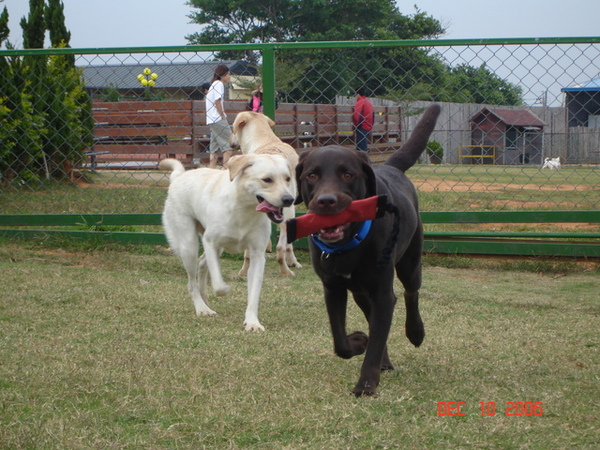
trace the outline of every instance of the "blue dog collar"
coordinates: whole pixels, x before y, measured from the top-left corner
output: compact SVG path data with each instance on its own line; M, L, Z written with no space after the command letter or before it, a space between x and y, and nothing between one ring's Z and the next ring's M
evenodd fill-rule
M312 241L323 254L329 254L341 252L351 250L359 246L369 233L371 227L372 221L368 219L368 221L363 222L359 230L351 240L345 244L340 246L328 244L324 242L319 239L317 233L310 236Z

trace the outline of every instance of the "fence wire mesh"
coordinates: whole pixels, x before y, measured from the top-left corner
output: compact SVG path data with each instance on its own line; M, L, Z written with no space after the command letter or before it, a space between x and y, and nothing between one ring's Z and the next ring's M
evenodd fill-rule
M300 151L306 147L333 144L355 147L352 118L356 87L363 86L375 110L375 123L369 137L369 153L374 164L380 163L407 138L425 107L431 102L442 103L442 113L426 153L409 174L419 191L422 211L551 209L564 210L595 210L600 204L600 45L596 41L567 43L558 39L554 42L496 43L482 44L478 41L397 43L384 46L354 43L352 47L307 45L300 48L278 46L274 52L274 77L266 77L260 45L253 51L233 45L205 52L201 47L171 49L133 49L111 52L0 52L0 209L3 214L82 213L157 213L162 209L168 183L167 174L158 170L158 162L165 157L177 157L189 168L208 164L209 133L202 84L211 81L216 65L225 63L233 74L226 93L225 107L230 124L237 113L246 109L252 92L261 84L266 98L274 97L276 133ZM548 164L550 159L560 162L560 169Z

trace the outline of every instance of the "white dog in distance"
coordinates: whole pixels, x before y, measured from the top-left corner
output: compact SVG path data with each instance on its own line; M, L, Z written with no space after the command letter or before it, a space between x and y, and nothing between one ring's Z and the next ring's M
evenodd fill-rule
M542 169L558 170L561 168L560 157L555 157L557 158L545 158L544 165L543 163Z

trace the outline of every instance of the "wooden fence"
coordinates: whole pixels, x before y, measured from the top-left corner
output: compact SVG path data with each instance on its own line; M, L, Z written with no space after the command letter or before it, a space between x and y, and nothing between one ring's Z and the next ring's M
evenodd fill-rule
M88 158L87 165L94 169L108 168L115 169L121 168L126 169L155 168L160 160L167 157L180 159L187 166L208 160L206 150L210 140L206 122L204 101L123 101L119 102L94 102L93 113L95 122L94 145L85 152ZM280 104L276 113L276 134L295 148L333 144L353 146L352 121L352 107L316 104ZM401 109L397 107L375 107L375 123L371 138L371 147L374 154L393 150L399 145L401 129ZM231 123L236 114L245 109L246 101L225 101L225 107Z

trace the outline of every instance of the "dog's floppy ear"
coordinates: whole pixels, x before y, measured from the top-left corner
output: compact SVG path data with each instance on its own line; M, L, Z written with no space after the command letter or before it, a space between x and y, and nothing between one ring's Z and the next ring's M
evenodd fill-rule
M371 166L371 163L368 157L367 153L361 151L357 151L362 164L362 169L366 177L366 191L367 197L369 197L377 195L377 184L375 175Z
M251 166L254 162L254 158L250 155L238 155L230 158L228 162L228 168L230 175L230 180L232 180L241 173L247 168Z
M303 202L302 194L301 177L303 171L304 163L307 157L311 152L313 150L303 150L298 152L299 156L299 161L297 165L295 170L296 174L297 196L295 200L294 204L299 204Z
M237 131L244 127L247 123L246 115L245 115L243 111L236 116L236 118L233 123L232 128L234 133L237 133Z

